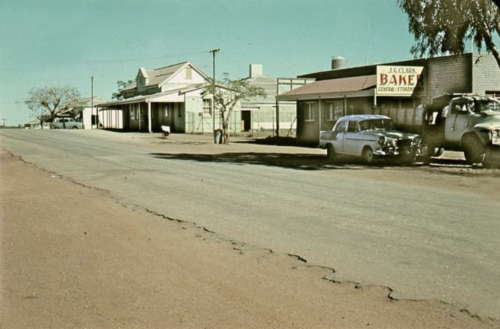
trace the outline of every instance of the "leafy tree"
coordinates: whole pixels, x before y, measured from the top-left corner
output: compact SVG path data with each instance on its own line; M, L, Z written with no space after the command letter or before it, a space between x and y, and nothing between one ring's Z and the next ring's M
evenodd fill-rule
M126 81L117 81L118 89L118 91L113 93L112 95L112 99L116 99L118 100L123 99L123 97L122 90L126 87L130 85L133 81L134 80L130 80Z
M35 107L31 108L29 104L28 106L30 109L34 118L37 119L40 125L40 128L43 129L43 124L49 117L45 108L43 107Z
M266 93L263 88L251 85L247 79L233 80L229 79L226 75L223 80L216 84L215 87L212 85L206 90L205 94L214 94L214 106L220 110L220 119L222 123L222 135L224 144L229 144L229 130L231 114L237 104L242 100L247 100L250 98L259 96L266 97Z
M25 103L32 112L35 117L39 120L43 129L43 123L48 115L53 122L55 117L64 110L68 109L77 104L80 96L78 90L73 87L65 86L63 87L48 87L34 88L28 93L28 97L25 101Z
M493 54L500 68L500 51L494 40L494 36L500 33L500 10L497 6L498 0L397 0L400 7L409 17L409 30L415 37L416 43L411 49L412 54L419 56L429 55L433 56L445 53L458 54L464 53L466 41L472 40L478 49L484 49Z

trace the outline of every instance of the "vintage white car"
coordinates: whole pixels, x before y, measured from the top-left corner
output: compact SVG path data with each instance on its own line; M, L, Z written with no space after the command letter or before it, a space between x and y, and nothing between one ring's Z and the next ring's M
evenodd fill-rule
M55 129L84 129L83 123L76 120L72 118L67 117L65 118L55 118L54 122L52 124L52 128Z
M417 134L400 132L394 129L392 119L386 116L380 115L348 115L340 118L331 131L321 131L319 147L327 150L327 156L332 159L341 154L357 156L361 156L366 162L371 163L380 158L396 158L402 162L408 163L414 161L417 156L421 154L421 137Z

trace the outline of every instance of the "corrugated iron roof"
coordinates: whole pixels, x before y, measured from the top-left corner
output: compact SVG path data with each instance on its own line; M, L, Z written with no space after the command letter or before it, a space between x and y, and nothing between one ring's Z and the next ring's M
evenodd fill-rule
M284 93L280 94L280 96L298 96L302 95L325 94L336 93L353 92L371 89L376 86L376 75L366 75L364 76L336 79L317 81L306 84L300 87Z
M181 63L180 63L161 68L149 71L148 72L150 80L147 86L155 85L159 85L169 78L181 68L189 62L183 62Z
M148 78L148 82L144 87L148 87L162 84L164 82L169 78L181 68L189 62L185 61L180 63L171 65L164 67L152 70L147 70L141 67L139 70L143 71L143 75ZM127 91L135 89L137 86L135 79L131 84L124 88L122 91Z

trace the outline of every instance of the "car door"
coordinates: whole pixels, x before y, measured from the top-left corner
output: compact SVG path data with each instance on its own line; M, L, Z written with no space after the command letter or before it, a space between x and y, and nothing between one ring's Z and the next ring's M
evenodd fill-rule
M359 147L359 126L357 121L349 121L347 127L347 132L345 132L343 144L343 150L345 154L359 155L357 150Z
M339 122L334 131L335 131L335 135L332 141L333 147L334 145L335 152L340 153L344 153L344 138L347 130L348 122L349 121L341 121L343 122Z
M478 116L472 110L468 101L463 101L461 100L456 102L452 102L450 106L448 116L447 114L445 128L446 128L445 135L448 141L456 142L460 142L462 135L467 129L470 123L471 117Z

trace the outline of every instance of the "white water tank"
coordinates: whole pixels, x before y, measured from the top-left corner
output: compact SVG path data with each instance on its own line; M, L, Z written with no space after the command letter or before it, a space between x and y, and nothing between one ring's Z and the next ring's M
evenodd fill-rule
M332 58L332 69L338 69L347 68L348 64L347 65L347 61L344 57L340 56L337 56Z

